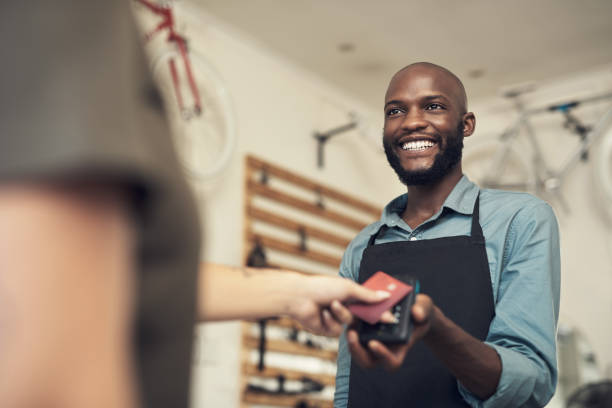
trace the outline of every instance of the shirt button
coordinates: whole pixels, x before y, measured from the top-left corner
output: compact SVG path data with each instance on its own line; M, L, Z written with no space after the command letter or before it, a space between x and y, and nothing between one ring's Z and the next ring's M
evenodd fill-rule
M414 241L418 240L418 238L414 236L412 237L410 237L410 241Z

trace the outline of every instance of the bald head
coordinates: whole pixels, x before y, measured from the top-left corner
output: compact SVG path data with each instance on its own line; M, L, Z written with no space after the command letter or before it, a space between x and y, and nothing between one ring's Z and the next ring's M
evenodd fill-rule
M386 100L390 91L395 83L413 75L427 75L435 77L437 81L444 83L449 92L457 104L458 108L461 113L467 112L467 97L464 86L459 78L449 70L441 66L427 62L418 62L406 66L397 72L391 79L387 92Z

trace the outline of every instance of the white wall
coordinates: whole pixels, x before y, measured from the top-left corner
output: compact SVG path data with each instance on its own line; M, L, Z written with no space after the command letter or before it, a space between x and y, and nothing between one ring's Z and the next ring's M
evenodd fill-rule
M215 182L197 186L203 212L206 260L236 265L240 264L242 253L243 175L244 155L251 153L382 206L390 199L405 190L375 145L353 131L331 140L326 147L326 167L320 171L316 166L316 144L312 136L313 131L329 129L347 122L349 111L357 111L368 118L374 138L381 134L383 89L381 89L381 110L373 112L361 102L273 52L246 35L226 26L201 9L182 3L179 12L179 25L185 27L194 50L208 59L223 76L234 104L239 138L237 151L228 170ZM570 201L571 213L558 212L562 236L562 284L561 321L578 328L586 335L603 367L612 364L612 352L608 347L612 339L612 298L609 293L612 286L611 228L594 209L590 164L576 169L567 180L564 192ZM199 327L193 386L193 407L238 407L239 347L239 327L237 323L205 324ZM612 88L612 70L608 67L595 72L558 80L545 85L538 101L552 101L564 96ZM512 120L509 107L496 98L471 102L477 117L477 131L473 141L486 138L489 131L497 131ZM553 130L546 133L546 153L553 156L570 146ZM467 140L468 149L473 140Z

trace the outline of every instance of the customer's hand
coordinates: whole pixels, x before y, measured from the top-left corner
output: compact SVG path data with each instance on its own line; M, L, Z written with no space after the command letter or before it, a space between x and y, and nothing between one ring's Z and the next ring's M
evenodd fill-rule
M348 279L338 277L322 276L304 276L300 283L300 287L296 291L296 297L289 310L288 314L302 325L305 329L314 333L330 336L337 336L341 334L345 325L353 323L353 317L346 305L353 303L376 303L386 299L391 295L387 292L370 290ZM388 311L380 319L384 322L393 322L395 317Z

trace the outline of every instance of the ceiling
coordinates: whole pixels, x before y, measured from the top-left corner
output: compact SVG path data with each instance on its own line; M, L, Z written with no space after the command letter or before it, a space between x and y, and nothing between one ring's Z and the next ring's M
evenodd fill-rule
M500 87L532 80L537 81L567 75L612 63L612 0L522 0L502 1L480 0L440 0L433 2L399 0L190 0L221 20L339 87L349 94L378 109L382 103L384 91L391 75L406 64L418 61L429 61L445 66L462 78L472 99L496 94Z

